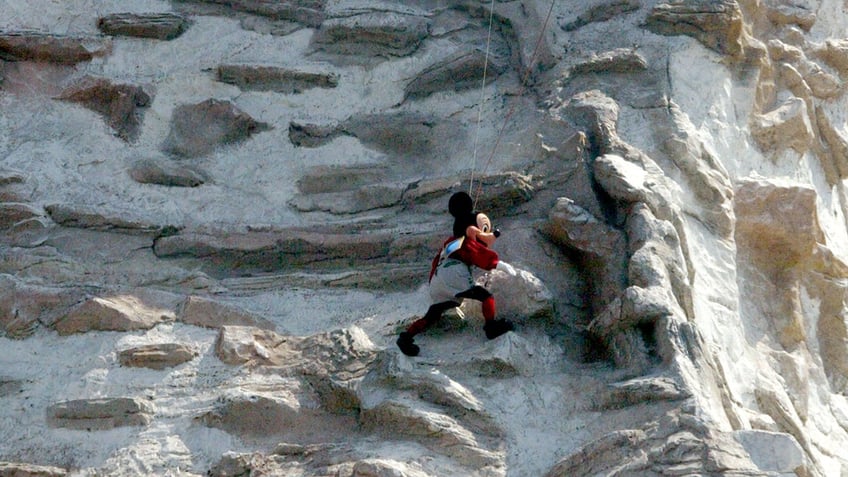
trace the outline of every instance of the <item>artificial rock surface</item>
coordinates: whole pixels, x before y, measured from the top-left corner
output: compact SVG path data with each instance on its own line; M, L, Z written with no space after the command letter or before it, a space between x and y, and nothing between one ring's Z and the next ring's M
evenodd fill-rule
M582 1L412 2L216 0L0 0L0 436L0 475L59 475L540 476L711 475L848 476L848 320L848 131L844 82L848 75L848 15L840 1ZM479 273L475 280L495 293L498 314L515 322L515 331L487 341L479 303L469 300L415 340L422 353L413 359L399 353L394 339L430 305L425 284L431 261L452 228L446 200L459 190L469 191L502 232L494 248L518 273Z

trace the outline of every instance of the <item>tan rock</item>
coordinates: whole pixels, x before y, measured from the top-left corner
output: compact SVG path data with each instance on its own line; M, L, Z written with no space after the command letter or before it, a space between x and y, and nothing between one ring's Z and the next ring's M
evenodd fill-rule
M60 467L39 465L25 463L11 462L0 462L0 476L5 477L62 477L68 475L68 470Z
M791 148L802 154L809 149L814 136L806 104L801 98L794 97L787 100L777 108L768 112L754 116L751 125L751 131L752 135L762 149L767 151L780 150L786 148Z
M694 0L679 1L659 4L653 7L646 21L646 27L653 32L664 35L688 35L698 40L705 46L722 54L734 56L739 55L742 51L742 40L744 21L740 5L734 0L724 0L706 3Z
M197 296L188 296L178 308L176 315L177 319L183 323L210 328L220 328L224 326L249 326L272 330L276 328L275 324L264 318L241 308L237 306Z
M32 61L65 64L74 64L91 60L96 57L103 56L111 51L111 41L105 38L47 34L42 32L24 31L16 31L12 32L0 32L0 59L8 61Z
M143 367L160 370L168 367L172 367L194 359L198 354L197 350L188 345L177 343L161 343L135 347L123 350L119 352L118 359L122 366L135 367Z
M148 306L136 297L131 295L115 295L111 296L91 298L77 307L55 322L53 326L61 335L66 335L91 331L125 331L145 329L149 329L160 323L174 320L174 315L171 311Z
M145 14L117 13L101 17L97 23L98 28L107 35L119 35L143 38L150 38L162 40L171 40L180 36L189 27L189 21L184 16L171 13L149 13Z
M153 405L138 398L101 398L97 399L85 399L66 401L51 405L46 409L48 424L54 427L64 427L83 430L104 430L124 426L145 426L152 421L154 410Z

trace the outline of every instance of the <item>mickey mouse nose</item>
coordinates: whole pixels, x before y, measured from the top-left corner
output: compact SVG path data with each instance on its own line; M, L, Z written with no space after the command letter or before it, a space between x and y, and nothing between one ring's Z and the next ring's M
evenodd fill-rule
M501 234L501 233L500 229L496 228L493 233L496 238L498 238Z

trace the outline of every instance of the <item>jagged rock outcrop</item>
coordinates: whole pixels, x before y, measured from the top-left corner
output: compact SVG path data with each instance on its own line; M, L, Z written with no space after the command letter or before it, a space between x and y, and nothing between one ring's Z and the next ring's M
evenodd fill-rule
M848 279L848 159L844 118L848 52L842 4L817 0L758 2L681 0L647 3L634 0L368 3L357 0L183 0L91 13L78 2L8 2L0 42L0 436L0 472L58 475L291 475L312 476L763 475L822 477L845 473L848 439ZM497 316L513 320L516 329L490 341L483 332L480 303L469 299L419 336L421 355L407 358L396 347L396 336L427 309L430 261L453 227L447 198L462 189L502 232L493 249L520 272L514 276L495 270L474 277L496 297Z
M698 40L707 47L725 55L736 56L742 54L743 44L743 18L741 9L736 0L723 0L716 2L703 2L695 0L685 0L680 2L664 3L654 6L644 26L655 33L666 35L688 35Z
M117 13L104 16L98 19L97 26L104 34L116 36L120 35L141 38L151 38L161 40L172 40L183 34L189 28L189 22L187 18L181 15L169 13L147 13L143 14L129 13Z
M126 84L115 84L104 78L96 78L88 76L63 91L57 99L80 103L88 108L101 114L105 117L108 125L123 139L131 142L137 139L143 116L142 108L150 105L152 99L141 86Z
M52 426L83 430L105 430L125 426L145 426L151 422L155 410L152 405L138 398L121 397L117 398L83 399L60 402L49 406L46 411L48 423Z
M220 145L235 143L245 140L253 134L267 130L270 126L254 119L231 102L214 99L209 99L202 102L190 105L181 105L175 109L171 121L171 129L162 146L163 150L178 157L196 157L205 155L211 152Z

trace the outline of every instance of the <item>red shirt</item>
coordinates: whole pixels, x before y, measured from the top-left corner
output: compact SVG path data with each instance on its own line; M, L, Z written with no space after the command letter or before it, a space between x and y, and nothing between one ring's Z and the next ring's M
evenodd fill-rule
M466 237L459 249L449 255L448 258L459 260L469 266L473 265L484 270L491 270L496 268L499 260L498 254L483 243L477 240L471 240ZM436 269L439 264L442 251L449 243L457 238L451 237L444 242L442 249L434 258L431 265L430 279L432 279Z

